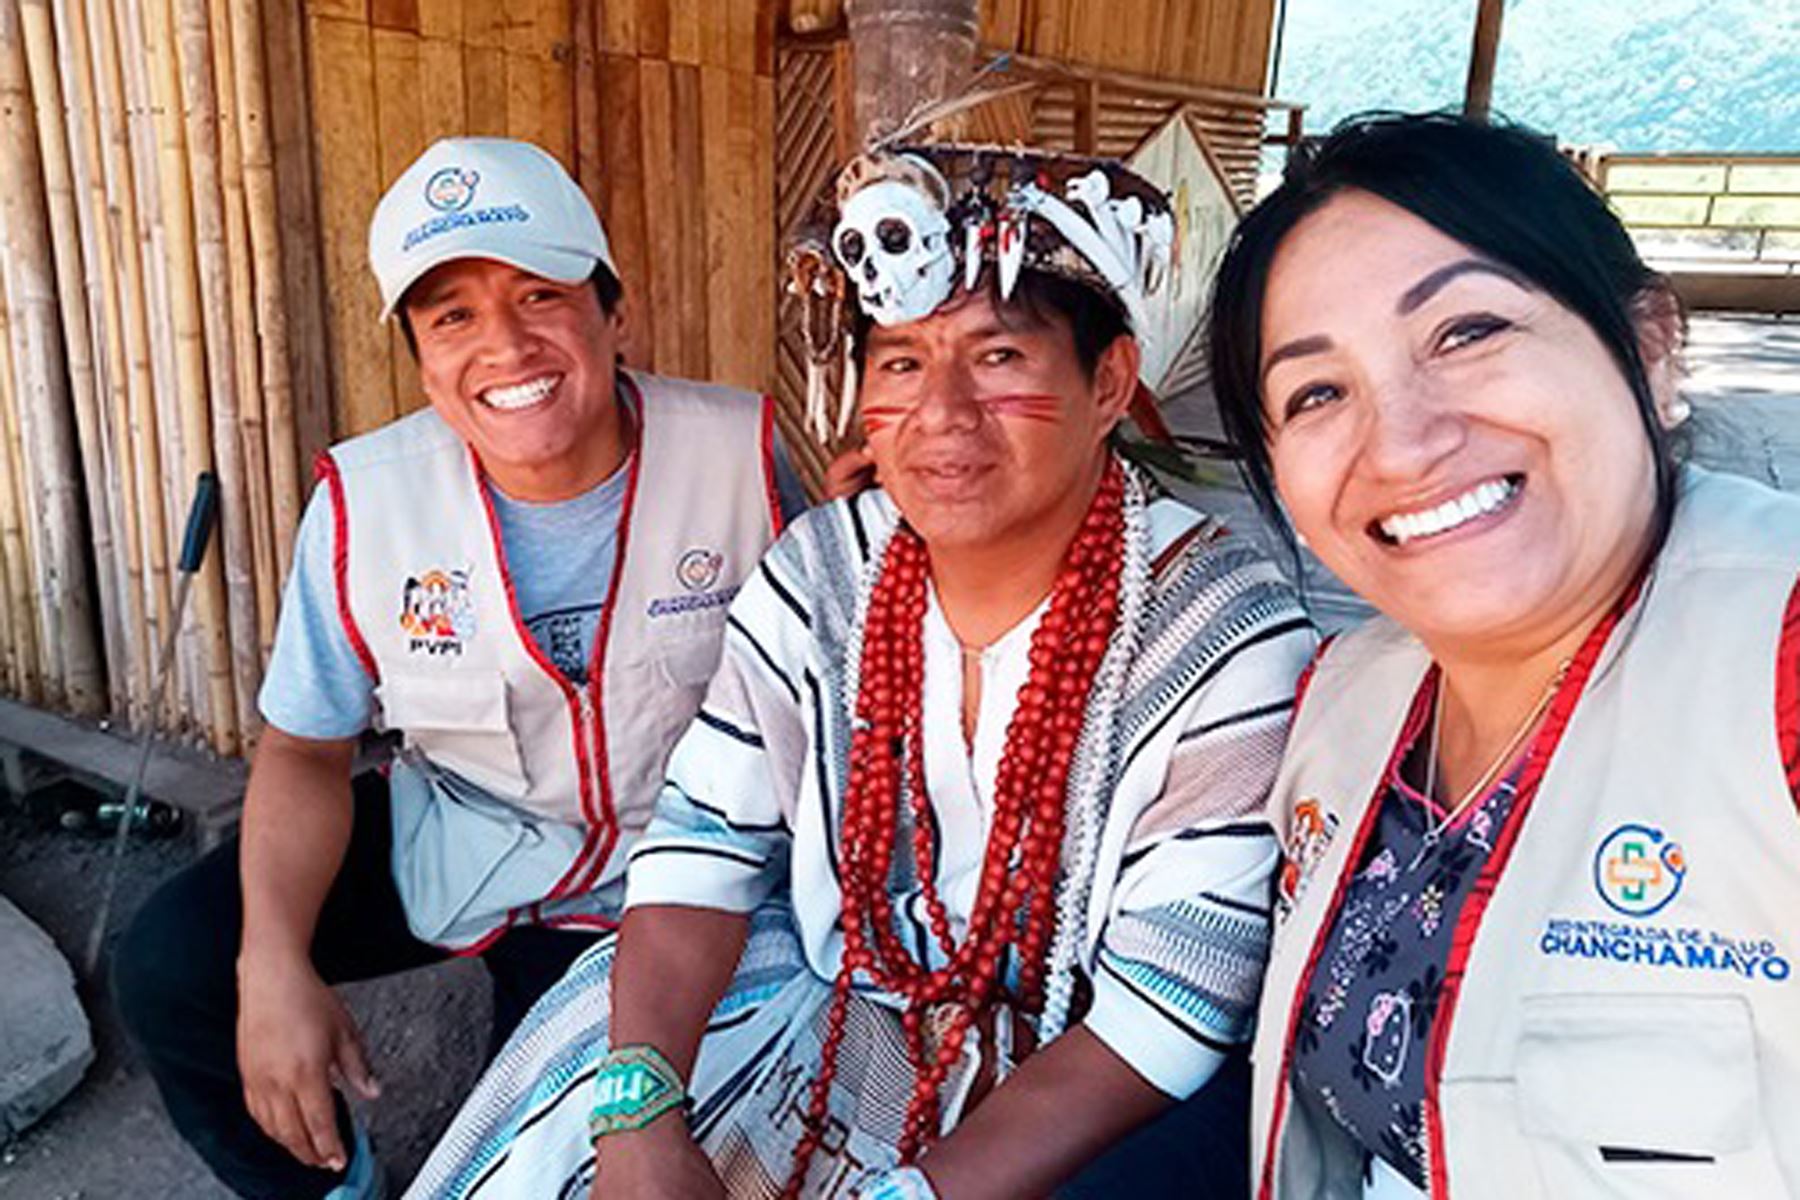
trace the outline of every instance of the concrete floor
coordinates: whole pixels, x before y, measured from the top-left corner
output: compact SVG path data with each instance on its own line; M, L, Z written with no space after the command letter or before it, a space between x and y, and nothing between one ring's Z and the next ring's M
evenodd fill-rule
M148 1200L225 1200L227 1194L169 1129L150 1082L125 1043L101 978L80 980L81 996L94 1027L98 1058L79 1089L44 1121L0 1151L0 1198L7 1200L97 1200L125 1195ZM473 963L462 962L345 990L362 1023L387 1093L368 1115L377 1145L396 1182L408 1178L470 1084L482 1046L488 1005L484 972ZM1751 475L1784 489L1800 491L1800 322L1751 317L1702 316L1692 322L1687 390L1696 407L1694 457L1702 463ZM14 812L0 805L0 890L49 933L73 960L85 944L103 868L103 842L31 828ZM192 857L187 842L134 843L115 904L115 927L121 924L159 881ZM1315 564L1308 572L1310 596L1329 626L1352 620L1359 608ZM1211 488L1197 498L1241 527L1259 525L1239 492Z

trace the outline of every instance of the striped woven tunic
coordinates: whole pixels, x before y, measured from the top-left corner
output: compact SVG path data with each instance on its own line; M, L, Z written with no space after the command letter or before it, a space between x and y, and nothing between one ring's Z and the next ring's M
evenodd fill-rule
M1227 1049L1248 1039L1265 955L1276 844L1261 810L1284 743L1296 677L1310 657L1314 635L1289 587L1257 548L1133 478L1122 593L1124 620L1091 702L1070 790L1061 927L1069 1023L1080 1022L1152 1084L1177 1099L1199 1089ZM733 1196L774 1196L784 1179L842 946L836 841L855 693L861 611L898 515L884 493L872 492L816 510L794 524L746 583L730 613L723 661L696 722L675 748L655 819L631 854L627 905L675 904L754 914L750 942L727 996L714 1015L691 1081L694 1129ZM583 1127L593 1066L604 1053L610 943L589 953L527 1019L426 1166L412 1196L579 1195L593 1169ZM959 936L979 877L995 770L1038 612L984 654L984 693L972 748L961 740L959 655L934 600L925 622L925 778L942 833L937 882ZM807 1193L827 1197L852 1190L864 1171L890 1166L910 1090L895 999L867 990L855 997L831 1106L841 1132L812 1163ZM902 825L894 908L908 945L940 962L908 864L910 835ZM945 1086L945 1128L958 1119L981 1040L972 1037L966 1067Z

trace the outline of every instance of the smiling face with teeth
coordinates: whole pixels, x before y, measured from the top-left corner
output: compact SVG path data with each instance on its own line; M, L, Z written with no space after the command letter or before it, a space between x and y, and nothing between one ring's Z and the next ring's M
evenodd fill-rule
M1295 526L1323 562L1358 594L1422 638L1440 658L1459 650L1487 653L1537 653L1583 631L1631 580L1651 542L1655 491L1654 459L1628 382L1602 342L1584 321L1512 270L1486 258L1399 207L1360 191L1343 191L1298 222L1272 261L1262 313L1262 390L1275 483Z
M626 442L614 392L615 366L622 338L621 317L602 308L595 289L587 280L570 283L547 279L492 260L463 258L436 267L409 290L401 303L415 337L422 389L438 413L477 452L488 475L503 492L520 499L547 503L576 496L605 480L623 461Z

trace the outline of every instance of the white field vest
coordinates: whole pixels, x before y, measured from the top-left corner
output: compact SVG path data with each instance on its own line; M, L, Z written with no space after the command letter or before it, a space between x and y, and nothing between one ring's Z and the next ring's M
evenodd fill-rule
M1800 569L1800 501L1733 477L1686 470L1673 531L1640 597L1611 633L1523 820L1484 915L1462 921L1467 966L1459 994L1443 993L1453 1021L1439 1061L1426 1057L1426 1118L1433 1200L1584 1200L1605 1197L1800 1200L1800 822L1778 748L1776 663L1783 618ZM1303 698L1272 800L1272 822L1287 833L1280 913L1254 1047L1253 1154L1257 1197L1296 1200L1361 1197L1360 1154L1339 1127L1291 1088L1291 1032L1325 933L1373 820L1386 769L1430 662L1422 646L1391 623L1377 619L1328 647Z
M333 448L320 464L335 501L340 606L349 636L377 684L378 726L402 732L404 751L392 774L396 877L414 932L425 940L464 950L480 949L516 920L602 924L616 916L617 895L594 895L624 873L626 844L646 826L674 740L693 717L720 656L727 606L780 527L772 463L772 402L737 390L625 373L620 395L638 415L638 445L628 464L612 589L600 619L586 686L569 682L532 641L516 609L495 515L474 453L430 408Z

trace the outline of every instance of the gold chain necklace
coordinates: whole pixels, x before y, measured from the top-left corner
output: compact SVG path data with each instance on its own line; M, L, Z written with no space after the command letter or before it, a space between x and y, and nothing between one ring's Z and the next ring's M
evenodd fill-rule
M1537 701L1478 779L1435 824L1429 825L1407 870L1413 870L1439 844L1444 834L1477 799L1484 797L1505 768L1513 762L1522 744L1550 706L1572 664L1572 660L1564 658ZM1424 792L1426 815L1430 814L1429 803L1434 803L1446 685L1441 671L1435 696Z

